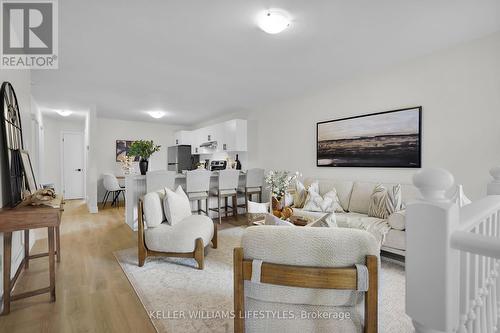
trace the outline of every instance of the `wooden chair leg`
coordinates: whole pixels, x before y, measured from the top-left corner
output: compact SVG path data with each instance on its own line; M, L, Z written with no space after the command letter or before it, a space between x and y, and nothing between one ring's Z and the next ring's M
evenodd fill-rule
M198 265L198 269L203 270L204 268L204 246L202 238L197 238L195 241L194 259L197 261Z
M205 209L206 207L205 211L207 218L209 215L209 201L208 196L205 201Z
M368 273L369 283L368 290L365 295L365 314L364 333L378 333L378 260L376 256L371 255L366 257L366 265L368 269Z
M198 207L197 211L199 215L201 212L201 200L197 200L197 209Z
M218 198L218 214L219 224L221 224L221 197L219 193Z
M234 219L237 220L238 220L238 212L237 199L237 195L234 195L232 198L232 210L233 214L232 214Z
M214 233L212 239L212 247L215 249L217 249L218 243L218 228L216 223L214 223Z
M246 213L248 213L248 194L246 186L245 188L245 205Z
M244 333L245 329L244 314L244 288L243 265L243 248L234 248L233 253L233 261L234 295L234 333Z
M140 199L138 206L138 260L138 266L141 267L144 265L146 257L147 257L147 250L145 246L144 233L143 207L142 199L141 201Z
M224 209L225 213L225 217L229 216L228 215L228 197L226 197L228 196L224 197L225 204Z

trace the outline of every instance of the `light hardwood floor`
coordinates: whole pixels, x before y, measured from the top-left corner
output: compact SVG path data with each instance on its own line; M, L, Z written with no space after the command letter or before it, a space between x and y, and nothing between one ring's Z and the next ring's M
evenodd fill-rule
M63 216L61 231L61 263L56 264L56 303L50 303L47 294L13 302L10 315L0 317L0 332L121 332L155 332L146 312L113 255L113 251L136 246L136 235L124 222L124 208L107 208L96 214L88 214L84 203L80 201L68 201ZM48 285L48 258L41 258L30 261L30 268L22 274L15 289L15 293ZM44 238L37 241L32 251L34 253L47 251L47 240L44 233Z

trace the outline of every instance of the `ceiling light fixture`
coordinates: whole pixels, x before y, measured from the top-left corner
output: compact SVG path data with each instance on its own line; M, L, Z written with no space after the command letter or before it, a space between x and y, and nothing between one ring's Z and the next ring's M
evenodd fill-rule
M148 111L147 113L152 117L156 119L159 119L163 117L166 113L162 111Z
M258 16L257 19L258 26L267 33L272 34L276 34L281 32L290 26L291 22L290 15L285 11L281 9L272 8L261 12Z
M56 112L60 115L64 117L66 117L72 114L73 112L69 110L56 110Z

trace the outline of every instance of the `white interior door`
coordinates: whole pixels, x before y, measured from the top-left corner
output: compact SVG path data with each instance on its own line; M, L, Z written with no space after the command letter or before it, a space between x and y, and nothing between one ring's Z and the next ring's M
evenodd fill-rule
M62 132L62 149L63 181L63 194L65 199L80 199L84 197L84 138L83 133L77 132Z

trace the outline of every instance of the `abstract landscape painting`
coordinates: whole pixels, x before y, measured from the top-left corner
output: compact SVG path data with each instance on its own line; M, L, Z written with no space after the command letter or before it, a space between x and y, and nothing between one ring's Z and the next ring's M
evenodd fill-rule
M317 166L346 167L384 167L417 168L421 167L421 107L411 108L384 112L323 122L317 123Z

